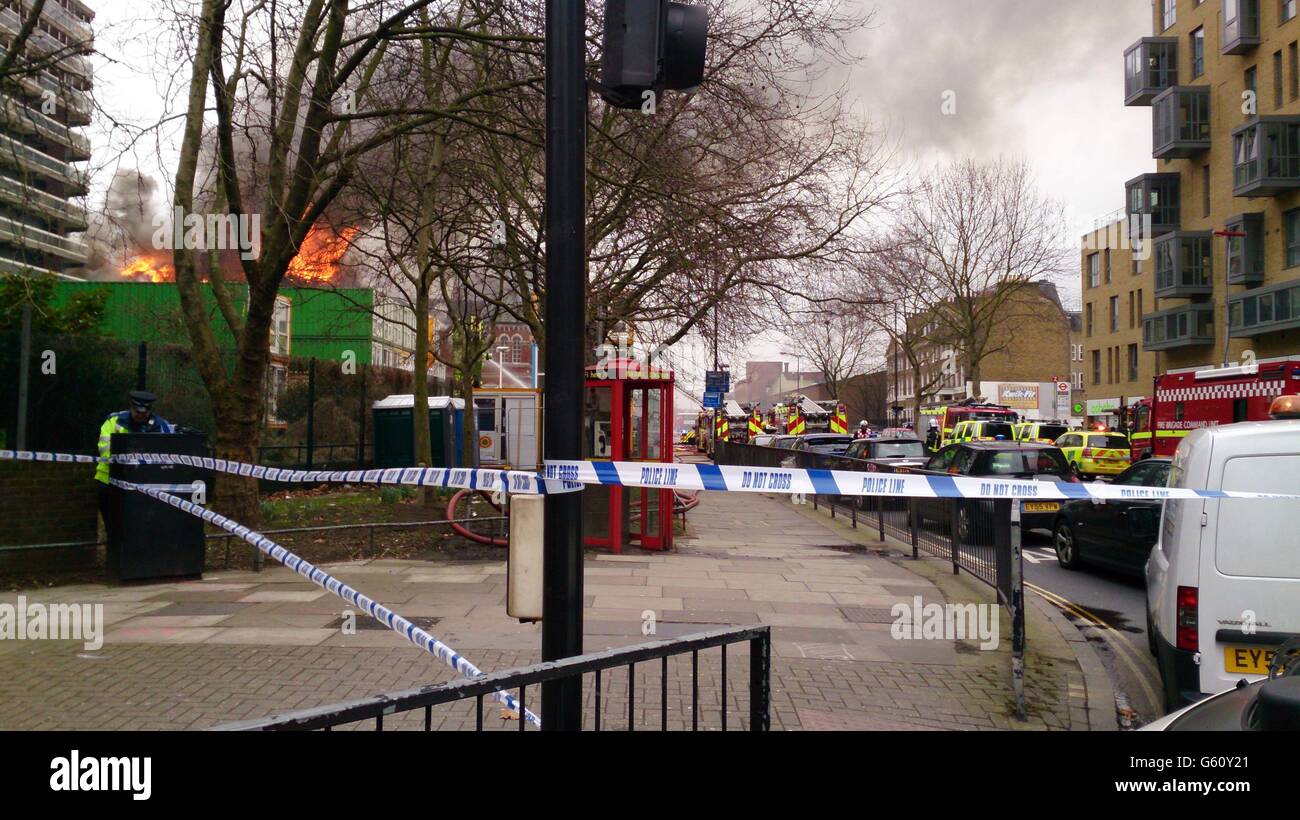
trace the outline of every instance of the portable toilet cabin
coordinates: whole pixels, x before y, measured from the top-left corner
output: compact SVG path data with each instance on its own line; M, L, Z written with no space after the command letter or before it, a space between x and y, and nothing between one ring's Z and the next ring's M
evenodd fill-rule
M415 461L412 419L415 397L411 394L395 394L375 402L372 407L374 443L374 468L415 467ZM463 465L462 429L464 421L464 399L443 396L429 396L428 407L432 462L429 467L451 467Z

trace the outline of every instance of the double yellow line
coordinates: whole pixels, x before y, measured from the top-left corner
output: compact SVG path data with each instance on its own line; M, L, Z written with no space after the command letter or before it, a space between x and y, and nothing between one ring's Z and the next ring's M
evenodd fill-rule
M1152 687L1148 680L1148 671L1143 665L1143 657L1140 649L1134 647L1124 634L1099 616L1063 597L1053 592L1026 581L1025 586L1045 600L1063 610L1069 612L1098 629L1103 638L1113 649L1116 657L1128 667L1154 707L1159 709L1163 701L1161 697Z

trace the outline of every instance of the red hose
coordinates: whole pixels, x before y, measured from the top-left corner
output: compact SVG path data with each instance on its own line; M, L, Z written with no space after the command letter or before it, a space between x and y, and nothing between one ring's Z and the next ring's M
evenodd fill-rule
M447 504L447 518L453 531L462 536L478 543L504 547L508 546L508 541L478 534L467 529L457 522L455 512L457 506L462 497L471 492L478 492L491 504L491 498L487 494L477 491L463 489L454 494Z

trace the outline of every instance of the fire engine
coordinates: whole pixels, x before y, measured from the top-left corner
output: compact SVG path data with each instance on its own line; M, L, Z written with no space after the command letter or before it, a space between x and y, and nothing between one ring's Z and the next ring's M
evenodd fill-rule
M1147 455L1173 456L1181 439L1194 429L1246 421L1268 420L1270 403L1281 394L1300 393L1300 359L1267 359L1239 366L1169 372L1156 378L1154 382L1153 397L1137 401L1126 410L1133 460Z

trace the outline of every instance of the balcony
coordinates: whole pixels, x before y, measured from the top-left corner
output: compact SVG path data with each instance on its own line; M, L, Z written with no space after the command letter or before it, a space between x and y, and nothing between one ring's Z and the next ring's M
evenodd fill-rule
M28 276L56 276L62 278L73 278L64 275L59 271L19 261L0 255L0 273Z
M61 257L76 265L85 265L89 254L89 249L83 242L66 238L54 233L5 217L0 217L0 241L5 241L18 246Z
M1187 158L1208 149L1211 143L1210 130L1210 86L1175 86L1160 93L1153 99L1153 157L1160 159Z
M68 200L55 196L7 176L0 174L0 201L8 202L22 210L38 212L62 222L65 228L71 231L83 231L88 228L87 215L85 209Z
M1165 350L1175 348L1211 345L1215 342L1213 306L1208 304L1192 304L1168 310L1156 312L1143 317L1143 349L1147 351Z
M1277 196L1300 187L1300 116L1256 116L1233 130L1233 195L1241 197L1268 197Z
M38 174L53 179L69 188L68 196L80 196L88 193L88 178L85 171L27 146L20 142L0 133L0 163Z
M1261 42L1260 27L1259 0L1222 0L1222 22L1221 53L1233 55L1245 54L1258 46Z
M1125 106L1145 106L1151 104L1156 95L1177 84L1177 37L1144 37L1125 50Z
M68 161L85 161L91 159L91 148L89 140L85 135L77 132L17 100L0 95L0 125L4 126L4 130L10 133L17 131L37 134L68 149Z
M1148 173L1126 182L1126 207L1131 225L1140 226L1149 221L1150 227L1149 236L1143 236L1143 241L1179 229L1180 176L1176 173Z
M50 58L62 68L81 76L90 76L90 63L82 56L94 53L93 38L65 37L69 42L64 42L39 27L33 30L28 40L29 45L43 56ZM20 15L14 8L0 8L0 29L15 35L22 29L26 14ZM41 17L46 17L46 13L43 9Z
M1226 259L1228 283L1250 285L1262 283L1264 279L1263 244L1264 228L1264 217L1262 212L1240 214L1226 220L1225 228L1230 231L1247 233L1246 237L1231 237L1226 240L1227 246Z
M1229 317L1230 335L1237 338L1262 336L1266 334L1300 327L1300 279L1251 291L1241 295L1229 298Z
M1212 294L1212 256L1213 234L1207 231L1197 232L1173 232L1157 238L1154 247L1155 271L1155 286L1154 293L1157 299Z

